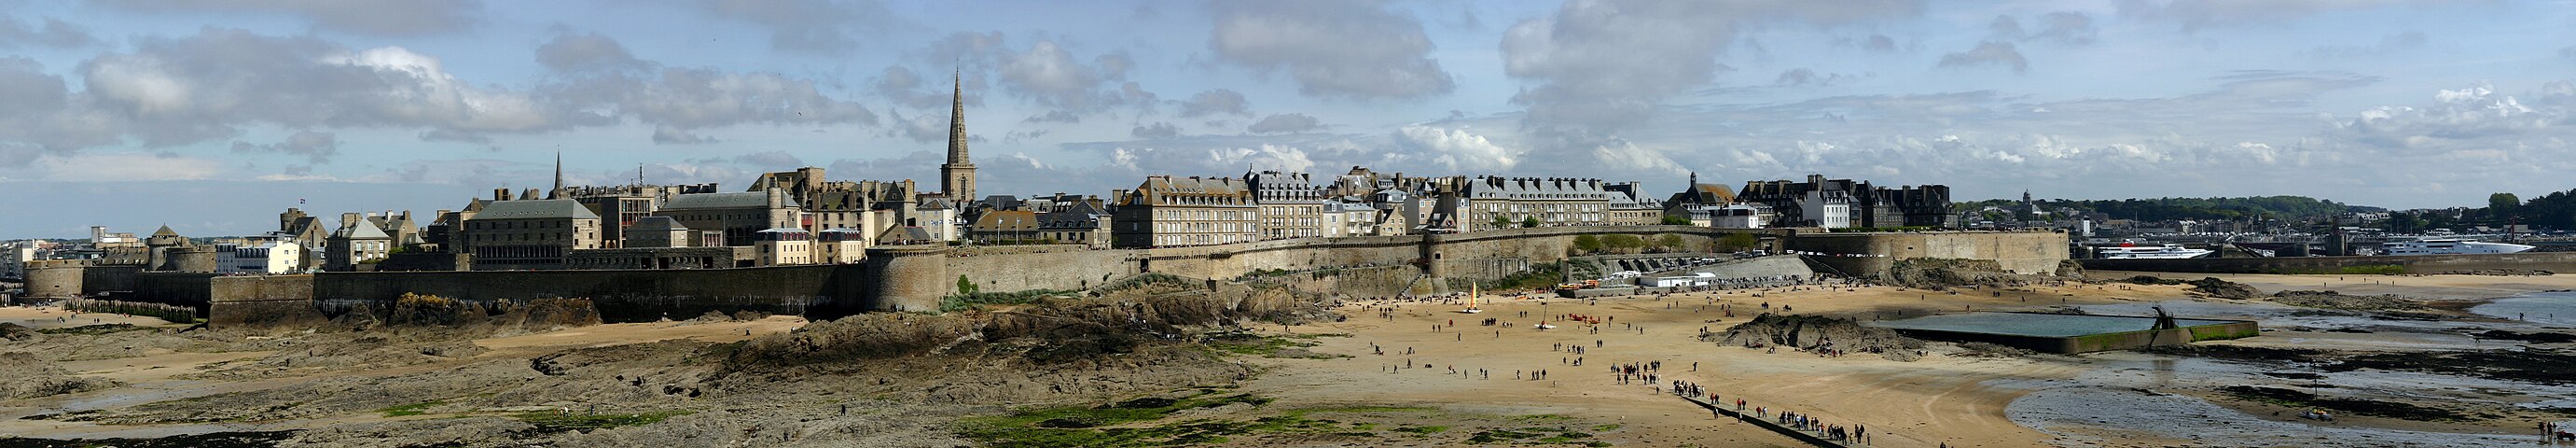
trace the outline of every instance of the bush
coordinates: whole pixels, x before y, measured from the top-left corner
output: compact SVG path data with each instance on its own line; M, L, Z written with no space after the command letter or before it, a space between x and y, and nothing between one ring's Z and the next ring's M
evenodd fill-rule
M1521 222L1521 227L1528 228L1532 228L1539 227L1541 224L1537 218L1533 217L1525 217Z
M1759 240L1756 235L1749 233L1731 233L1719 238L1718 244L1721 250L1729 252L1748 250L1759 245Z
M1692 221L1687 217L1671 215L1665 215L1661 217L1660 224L1665 225L1693 225Z
M1643 238L1634 235L1622 234L1612 234L1603 238L1604 245L1612 249L1631 250L1646 247L1647 243Z
M979 288L973 283L969 279L966 275L960 274L957 280L956 289L958 295L973 295L977 293Z

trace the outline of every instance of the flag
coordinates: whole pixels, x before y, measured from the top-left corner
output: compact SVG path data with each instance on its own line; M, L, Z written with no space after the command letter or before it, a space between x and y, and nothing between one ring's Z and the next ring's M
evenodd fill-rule
M302 198L299 198L298 201L299 204L304 204L306 203L306 199Z

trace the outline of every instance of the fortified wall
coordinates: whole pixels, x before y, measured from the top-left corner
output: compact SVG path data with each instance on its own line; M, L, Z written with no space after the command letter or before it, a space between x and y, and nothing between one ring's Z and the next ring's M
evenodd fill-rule
M2398 256L2351 256L2159 259L2083 259L2079 261L2086 270L2137 271L2199 273L2332 274L2351 273L2382 273L2392 268L2406 274L2429 274L2497 270L2540 270L2563 273L2576 272L2576 252L2525 252L2510 254L2477 254Z
M1809 258L1848 275L1865 276L1887 272L1896 261L1911 258L1938 258L1995 260L2006 270L2021 274L2045 274L2055 272L2062 261L2069 259L2068 235L2059 232L2015 231L1965 231L1957 232L1824 233L1794 235L1787 243L1788 250L1826 254Z
M383 310L405 292L480 302L522 301L547 297L591 298L607 322L632 322L690 318L708 312L754 311L825 318L870 311L934 311L965 282L981 292L1084 289L1142 273L1165 273L1215 282L1258 272L1292 271L1304 275L1291 286L1367 295L1445 291L1444 280L1495 280L1568 257L1578 236L1626 234L1649 240L1678 239L1685 248L1705 248L1722 235L1749 231L1685 226L1534 227L1462 234L1281 240L1229 245L1135 250L1093 250L1071 245L975 247L891 246L872 248L860 264L688 270L613 270L342 272L281 276L217 276L191 273L135 272L134 267L86 266L31 270L31 297L65 298L102 291L128 291L123 299L200 306L212 325L304 325L324 315L365 306ZM1749 230L1771 236L1794 249L1833 253L1881 251L1891 257L1856 258L1839 268L1862 276L1885 271L1886 264L1903 257L1990 258L2015 271L2048 272L2066 257L2062 234L1998 232L1800 234L1794 229Z

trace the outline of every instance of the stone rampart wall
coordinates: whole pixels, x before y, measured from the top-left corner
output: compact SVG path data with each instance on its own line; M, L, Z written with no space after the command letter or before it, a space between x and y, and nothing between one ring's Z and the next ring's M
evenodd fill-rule
M1791 238L1787 245L1790 250L1826 254L1809 257L1847 275L1868 276L1886 273L1895 261L1911 258L1995 259L2005 270L2022 274L2041 274L2054 272L2062 261L2069 258L2067 234L2056 232L1908 232L1903 233L1804 233ZM1885 255L1863 257L1847 255Z
M663 319L689 319L710 311L725 313L748 311L826 318L838 317L865 308L857 286L867 284L856 265L823 265L701 270L592 270L315 273L312 299L324 302L389 303L405 293L429 294L453 299L484 302L517 301L547 297L591 298L606 322L648 322Z

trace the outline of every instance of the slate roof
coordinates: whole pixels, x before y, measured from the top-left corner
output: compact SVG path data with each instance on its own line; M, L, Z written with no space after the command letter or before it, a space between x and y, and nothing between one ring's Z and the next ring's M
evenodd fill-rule
M597 215L591 212L576 201L568 199L552 199L550 200L528 200L494 201L487 204L473 219L559 219L563 218L578 219L600 219Z
M738 208L768 208L768 197L766 191L760 192L716 193L686 194L674 196L660 208L664 210ZM784 205L791 208L799 206L792 197L786 199Z

